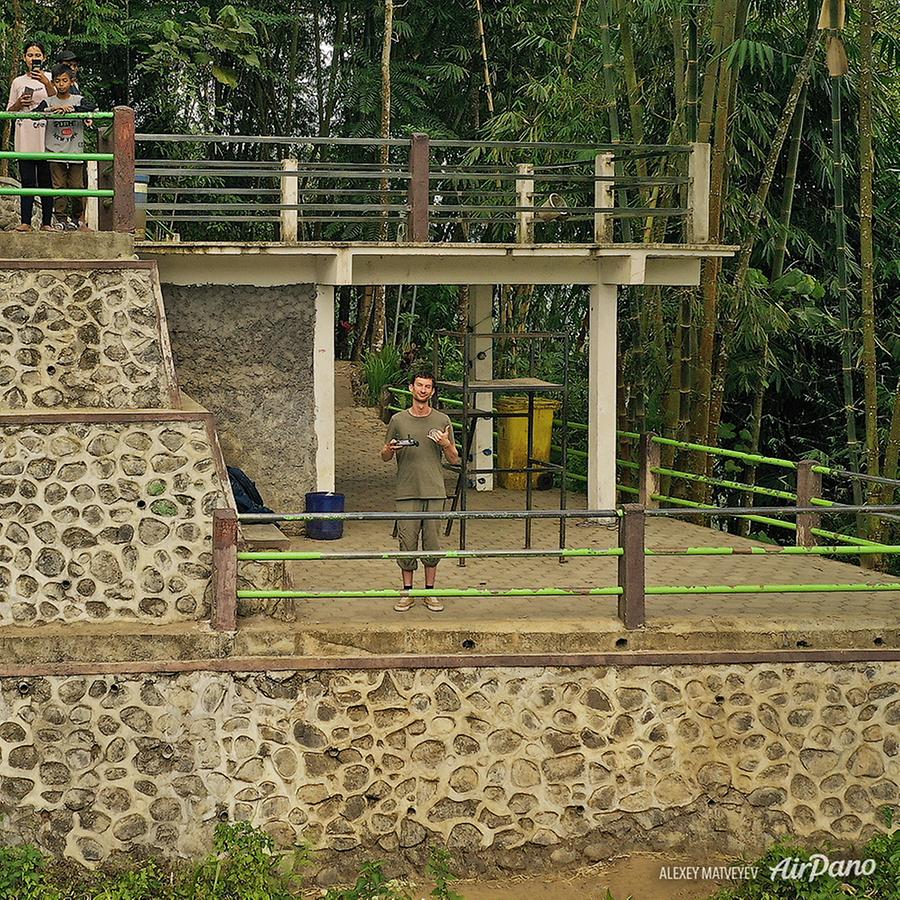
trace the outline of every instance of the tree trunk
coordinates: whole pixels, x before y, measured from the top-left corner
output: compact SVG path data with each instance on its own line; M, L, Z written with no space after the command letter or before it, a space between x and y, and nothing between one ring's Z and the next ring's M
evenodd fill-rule
M381 106L380 137L385 141L390 137L391 121L391 54L393 38L393 26L394 4L393 0L384 0L384 25L381 56ZM384 285L377 285L374 291L373 325L371 343L372 351L380 351L384 344L384 331L386 290ZM387 210L381 213L379 228L379 241L387 242L389 234L389 214ZM390 146L384 142L379 148L379 162L383 173L388 171L390 160ZM382 199L387 202L390 180L386 174L379 181Z
M337 96L336 85L343 47L347 6L346 2L342 2L337 5L335 23L335 29L328 81L328 91L323 122L320 131L320 136L329 136L331 124L336 106Z
M324 78L323 80L320 16L319 0L314 0L312 9L314 46L315 59L316 91L318 126L317 131L321 134L325 118Z
M859 126L860 180L860 246L863 341L863 363L865 382L865 417L867 468L868 474L877 476L879 472L879 458L877 409L874 289L873 193L872 48L872 0L859 0L860 26ZM869 494L875 495L874 485Z

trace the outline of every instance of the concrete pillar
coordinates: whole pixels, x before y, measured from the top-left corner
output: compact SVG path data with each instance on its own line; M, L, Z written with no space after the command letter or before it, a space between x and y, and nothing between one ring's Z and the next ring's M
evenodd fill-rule
M493 285L478 284L469 286L469 323L472 331L488 333L494 331L492 305ZM475 428L471 464L473 468L488 468L493 464L494 456L493 436L494 422L489 419L478 419ZM474 354L472 378L477 381L487 381L493 378L493 362L492 358L493 344L491 338L475 338L473 349ZM477 491L493 491L493 474L475 475L475 487ZM474 396L475 405L478 409L493 410L493 393L479 393Z
M335 363L334 340L335 315L334 308L334 287L330 285L316 284L313 371L313 379L315 414L315 430L317 442L316 461L317 491L333 491L335 487L334 425L335 421L334 396L334 371Z
M588 464L587 501L589 509L611 509L615 507L616 495L616 407L617 289L616 285L596 284L590 287L588 431Z

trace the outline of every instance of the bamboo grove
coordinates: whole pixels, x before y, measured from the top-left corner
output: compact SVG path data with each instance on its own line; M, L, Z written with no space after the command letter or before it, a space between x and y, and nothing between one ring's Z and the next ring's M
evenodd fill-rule
M712 240L741 246L734 260L707 262L699 289L627 288L620 299L620 428L798 458L811 455L861 471L896 478L900 453L900 118L900 0L696 0L405 0L308 0L256 5L136 0L80 0L52 6L36 0L4 0L0 40L9 77L18 71L19 44L25 34L76 49L86 61L90 86L98 101L134 104L143 132L214 131L237 134L405 136L415 131L448 138L672 144L699 141L711 144L710 231ZM377 289L341 296L339 348L357 355L415 333L421 350L431 331L464 321L466 291L421 289L415 310L406 295ZM500 286L495 296L502 328L568 330L586 341L584 291L563 286L515 292ZM662 235L636 221L622 227L625 240L660 240ZM876 484L870 496L888 502L889 490Z

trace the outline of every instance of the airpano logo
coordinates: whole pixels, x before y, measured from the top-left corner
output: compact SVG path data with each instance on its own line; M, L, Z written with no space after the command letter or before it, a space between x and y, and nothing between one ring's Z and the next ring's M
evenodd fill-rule
M876 868L876 861L872 859L838 859L832 860L823 854L815 853L807 861L796 857L787 857L774 866L770 868L770 879L775 880L806 880L811 883L820 876L827 874L836 878L847 878L861 875L866 876L873 874Z

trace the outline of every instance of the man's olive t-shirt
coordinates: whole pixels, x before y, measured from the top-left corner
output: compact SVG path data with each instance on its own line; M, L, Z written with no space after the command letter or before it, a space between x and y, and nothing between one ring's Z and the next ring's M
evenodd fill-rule
M433 409L427 416L413 416L407 409L393 415L388 425L386 442L411 438L418 441L418 446L401 448L396 451L397 472L395 500L416 499L444 499L446 495L442 465L442 448L428 437L428 432L434 429L444 430L450 423L448 416L442 412Z

